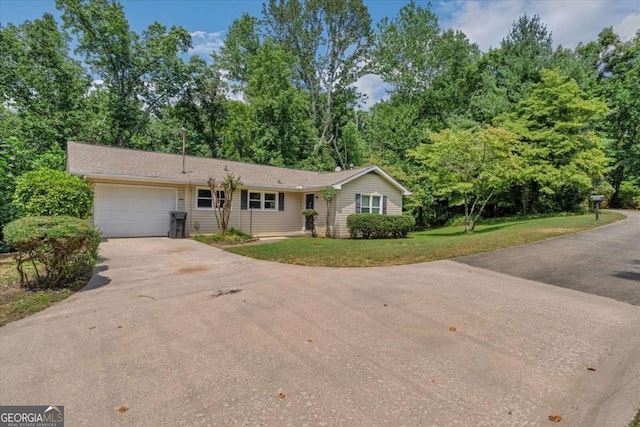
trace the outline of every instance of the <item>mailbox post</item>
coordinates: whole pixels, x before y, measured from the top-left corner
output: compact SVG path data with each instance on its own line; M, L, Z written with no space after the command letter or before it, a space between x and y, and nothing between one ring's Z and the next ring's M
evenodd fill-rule
M590 195L590 200L595 203L595 219L599 221L599 210L600 202L605 199L603 195L592 195L591 197Z

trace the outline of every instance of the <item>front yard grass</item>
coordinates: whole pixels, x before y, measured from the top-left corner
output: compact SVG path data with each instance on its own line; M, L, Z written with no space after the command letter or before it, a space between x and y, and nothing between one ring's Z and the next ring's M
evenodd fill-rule
M606 211L601 213L599 221L595 221L593 214L521 220L514 219L477 226L475 232L466 235L462 226L453 226L412 233L407 239L371 240L294 238L273 243L227 248L230 252L258 259L301 265L336 267L364 267L398 265L445 259L521 245L586 230L611 223L626 218L622 214Z
M62 289L40 289L32 290L24 288L20 284L20 279L15 262L12 258L2 258L0 261L0 327L12 321L18 320L45 309L54 303L63 300L69 296L75 291L81 288L86 284L90 277L84 277Z

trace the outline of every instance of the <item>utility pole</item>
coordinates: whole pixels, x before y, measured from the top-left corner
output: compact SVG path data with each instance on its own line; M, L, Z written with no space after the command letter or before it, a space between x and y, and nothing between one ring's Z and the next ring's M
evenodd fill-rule
M182 174L186 174L185 167L185 159L186 139L186 128L182 127L181 129L182 137Z

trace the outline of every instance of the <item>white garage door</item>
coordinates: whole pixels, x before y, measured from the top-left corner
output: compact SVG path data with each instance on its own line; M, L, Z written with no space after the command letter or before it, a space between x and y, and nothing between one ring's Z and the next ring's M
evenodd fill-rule
M177 195L177 189L171 188L116 185L96 184L95 188L94 225L101 230L104 237L130 237L167 236L170 221L169 212L176 209Z

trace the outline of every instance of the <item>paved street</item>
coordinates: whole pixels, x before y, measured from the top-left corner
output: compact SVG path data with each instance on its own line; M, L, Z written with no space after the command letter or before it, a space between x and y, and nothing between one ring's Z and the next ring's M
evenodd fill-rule
M454 260L469 265L545 283L577 290L614 299L636 305L640 305L640 212L624 211L628 219L607 226L584 232L551 240L503 250L458 258Z
M102 261L88 289L42 312L0 328L0 404L64 405L68 426L181 426L283 425L378 426L549 426L549 415L561 415L561 426L625 426L640 406L640 307L601 297L446 261L395 267L359 269L314 268L254 261L188 240L150 239L116 239L101 244Z

